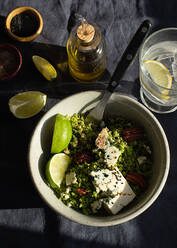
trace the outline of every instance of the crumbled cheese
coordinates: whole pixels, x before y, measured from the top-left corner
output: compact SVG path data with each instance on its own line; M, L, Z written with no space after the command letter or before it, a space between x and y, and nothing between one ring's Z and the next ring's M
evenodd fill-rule
M77 183L76 173L75 172L71 172L68 174L66 174L66 184L67 186L73 184Z
M109 132L108 128L103 128L101 132L99 133L97 138L96 139L95 143L98 148L101 149L105 149L107 147L108 143L108 130Z
M66 154L70 154L70 151L67 147L63 152Z
M72 207L72 206L71 202L68 202L67 205L68 207Z
M91 206L93 213L95 213L101 208L102 204L102 199L98 200L97 200L92 203L91 202Z
M145 156L141 156L137 158L139 165L143 164L144 162L147 158Z
M69 193L71 189L72 188L68 187L66 189L66 193Z
M65 195L65 200L69 199L69 195Z
M114 146L108 146L110 147L106 148L105 153L105 161L108 167L114 166L117 162L118 159L121 154L121 151L117 148Z
M149 146L145 145L144 146L144 147L149 154L151 154L151 150Z
M69 195L65 194L66 193L61 193L61 197L65 200L69 199Z

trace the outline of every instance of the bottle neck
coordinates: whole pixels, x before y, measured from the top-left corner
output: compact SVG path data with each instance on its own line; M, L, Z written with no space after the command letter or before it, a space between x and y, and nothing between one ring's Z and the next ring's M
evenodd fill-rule
M93 39L95 34L95 30L93 26L89 24L85 21L86 22L82 22L82 23L77 29L77 36L79 40L83 43L90 43Z

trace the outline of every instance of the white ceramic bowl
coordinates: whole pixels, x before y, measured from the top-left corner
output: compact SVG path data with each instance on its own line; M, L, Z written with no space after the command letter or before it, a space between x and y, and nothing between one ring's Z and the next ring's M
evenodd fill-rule
M121 212L114 216L99 217L87 216L80 213L66 206L59 200L57 198L52 190L46 185L44 178L44 170L46 163L49 158L48 156L50 149L53 128L54 124L55 116L58 113L71 115L81 111L85 112L95 106L100 97L101 93L96 91L88 91L73 95L61 101L49 110L42 118L34 130L29 147L29 166L31 175L34 183L40 195L50 207L58 213L73 221L86 225L93 226L110 226L122 223L132 219L139 215L152 205L153 202L157 199L165 184L168 175L170 162L170 155L168 143L166 136L159 122L149 110L135 100L131 98L114 92L107 106L106 111L111 114L118 114L135 121L144 127L149 137L153 151L153 174L148 187L145 193L140 198L136 199L125 208Z

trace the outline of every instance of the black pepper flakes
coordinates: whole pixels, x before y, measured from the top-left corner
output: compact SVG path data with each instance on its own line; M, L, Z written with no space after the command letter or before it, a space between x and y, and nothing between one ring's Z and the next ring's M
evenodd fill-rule
M21 13L17 15L16 15L12 18L11 25L11 32L18 36L23 37L27 37L32 35L37 31L39 24L37 17L32 13L29 11L25 11Z

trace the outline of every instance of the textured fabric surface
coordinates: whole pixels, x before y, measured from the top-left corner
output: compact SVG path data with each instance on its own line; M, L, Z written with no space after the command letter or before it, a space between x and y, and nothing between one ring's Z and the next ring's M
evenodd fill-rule
M0 186L0 247L4 248L8 247L53 247L73 248L77 247L128 248L163 248L167 247L172 248L177 247L176 227L177 223L177 192L176 188L177 180L177 158L176 154L177 144L177 112L166 115L156 115L166 132L170 147L171 155L171 167L167 182L161 194L152 206L137 218L126 223L117 226L100 228L83 226L70 221L55 213L45 205L33 186L28 170L27 155L29 141L35 126L44 113L60 100L74 93L87 90L104 89L118 62L121 55L141 22L146 18L150 19L153 25L152 31L165 27L177 26L176 14L177 6L177 1L129 0L58 0L43 1L27 0L2 0L0 4L0 43L8 42L17 46L21 51L23 58L23 66L17 77L10 81L0 83L0 97L1 131L0 145L1 151L0 169L1 173ZM107 42L107 71L101 79L92 85L81 85L75 82L68 76L61 73L60 78L52 84L47 82L37 71L32 63L31 56L35 54L48 58L53 64L67 62L66 49L66 44L71 27L72 13L76 12L97 23L101 28ZM13 8L24 5L35 7L41 14L44 21L44 27L41 35L34 42L23 44L13 41L7 36L4 30L4 19ZM47 104L40 114L30 119L22 120L14 118L8 109L8 99L15 94L28 90L40 90L48 95ZM138 57L127 72L118 90L132 95L139 101Z

